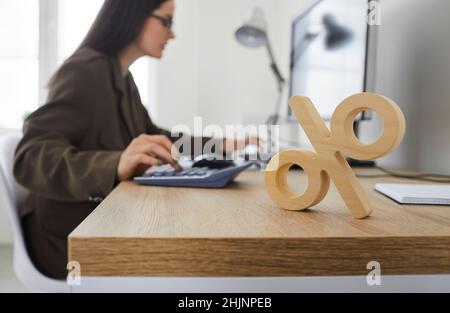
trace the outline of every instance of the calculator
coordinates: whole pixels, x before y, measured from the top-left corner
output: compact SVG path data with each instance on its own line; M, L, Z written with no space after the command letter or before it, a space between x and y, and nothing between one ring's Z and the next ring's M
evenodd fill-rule
M133 178L135 182L142 185L162 186L183 187L219 188L223 188L233 181L236 176L256 163L252 161L248 161L238 165L233 165L220 169L215 169L207 167L193 167L184 169L181 171L177 171L168 165L153 168L153 169L142 176Z

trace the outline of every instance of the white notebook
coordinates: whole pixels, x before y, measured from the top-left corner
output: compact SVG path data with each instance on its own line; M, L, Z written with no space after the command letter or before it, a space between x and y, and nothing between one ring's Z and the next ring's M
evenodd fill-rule
M380 183L375 185L375 190L398 202L402 204L419 204L442 205L450 205L450 185L446 184L432 185L404 184L398 184Z

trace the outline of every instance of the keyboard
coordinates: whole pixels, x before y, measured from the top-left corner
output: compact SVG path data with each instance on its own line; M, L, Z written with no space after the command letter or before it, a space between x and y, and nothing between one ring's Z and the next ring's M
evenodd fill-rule
M162 186L185 187L219 188L223 188L233 181L235 177L256 163L252 161L250 161L239 165L230 166L222 169L213 169L206 167L191 167L178 172L168 165L153 168L148 172L142 176L133 178L135 182L143 185Z

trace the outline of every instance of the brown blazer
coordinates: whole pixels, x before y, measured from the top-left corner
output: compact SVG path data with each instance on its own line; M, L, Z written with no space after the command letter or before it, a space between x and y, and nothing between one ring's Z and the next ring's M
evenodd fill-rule
M67 236L90 214L100 201L110 193L116 184L116 170L121 153L134 138L143 133L152 134L165 134L174 141L179 137L171 137L170 132L156 126L151 120L141 101L137 88L130 73L123 77L118 59L84 47L66 61L54 77L49 92L48 103L37 110L26 120L23 130L24 136L17 148L15 157L14 174L17 181L31 192L24 207L19 210L24 222L24 232L27 239L30 254L39 269L46 275L61 278L66 275L67 253ZM206 142L210 138L204 138L202 142Z

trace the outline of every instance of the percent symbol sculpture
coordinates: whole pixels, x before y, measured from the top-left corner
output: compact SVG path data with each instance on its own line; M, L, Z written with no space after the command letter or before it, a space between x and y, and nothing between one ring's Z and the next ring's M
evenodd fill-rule
M353 217L360 219L367 217L373 212L373 207L353 171L347 162L345 156L360 160L374 160L391 152L397 148L403 139L405 132L405 119L402 112L395 102L383 96L372 93L360 93L352 96L344 100L336 109L332 117L330 129L326 126L310 99L306 97L292 97L289 102L291 108L308 137L316 152L294 149L283 151L274 156L268 165L264 175L266 191L274 202L280 207L287 210L300 211L318 204L327 194L331 178ZM355 136L353 126L355 118L364 110L371 110L377 112L383 122L383 131L377 140L371 144L364 144ZM286 177L289 170L294 164L302 167L308 177L308 184L304 193L297 195L289 188Z

